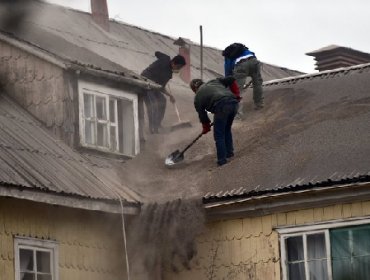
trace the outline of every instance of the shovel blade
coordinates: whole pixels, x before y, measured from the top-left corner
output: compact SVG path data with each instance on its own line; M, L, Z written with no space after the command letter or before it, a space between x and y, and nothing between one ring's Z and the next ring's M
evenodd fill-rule
M167 157L165 161L165 165L170 166L174 165L175 164L184 160L184 154L182 153L178 150L176 150L176 151L172 153Z

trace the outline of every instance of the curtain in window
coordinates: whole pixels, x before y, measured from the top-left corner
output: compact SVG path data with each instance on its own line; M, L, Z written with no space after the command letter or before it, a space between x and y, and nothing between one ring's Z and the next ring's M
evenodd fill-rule
M297 236L295 237L291 237L286 239L287 257L288 257L287 262L288 260L288 271L289 279L299 279L306 280L305 273L304 253L303 246L303 237L301 236Z
M327 264L327 258L325 238L325 233L319 233L317 234L311 234L307 235L307 253L308 265L310 280L324 280L328 279Z
M348 228L334 229L330 231L331 247L332 262L333 280L348 280L352 279L361 280L370 280L370 225L361 226Z

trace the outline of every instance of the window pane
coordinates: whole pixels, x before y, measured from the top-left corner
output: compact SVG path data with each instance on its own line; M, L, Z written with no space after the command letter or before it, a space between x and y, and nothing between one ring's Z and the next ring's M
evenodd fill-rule
M286 239L286 243L288 258L288 262L295 261L303 260L304 258L303 245L303 241L302 236L298 236L294 237L290 237Z
M370 273L370 230L369 224L364 226L359 226L347 228L334 229L330 231L332 260L333 280L351 279L362 280L368 280Z
M309 261L309 270L310 280L324 280L328 279L327 266L327 260L320 260L316 261Z
M108 126L109 125L105 124L98 123L97 126L97 145L100 146L104 147L108 147L108 137L107 132Z
M116 135L117 127L115 127L111 126L110 129L110 136L111 146L112 150L116 151L117 149L117 139Z
M116 100L114 99L110 99L109 104L110 108L109 109L110 117L110 121L114 123L116 122L116 108L115 103L116 105Z
M333 230L330 232L331 246L331 254L333 259L341 259L350 258L351 254L350 243L351 237L350 239L349 231L347 230L340 229L338 230Z
M21 273L20 278L22 280L35 280L35 275L31 273Z
M84 94L84 113L85 117L93 117L93 108L94 104L93 100L93 95L88 94Z
M94 122L86 120L85 121L85 142L88 144L95 144L95 126Z
M37 280L52 280L52 278L51 274L46 274L40 275L40 273L37 277Z
M299 263L289 264L288 267L289 279L292 280L305 280L305 272L304 263L302 262L303 263Z
M101 120L105 120L107 119L106 112L106 99L101 97L96 96L96 107L97 119Z
M334 260L333 258L332 263L332 268L333 280L339 280L352 279L351 266L350 259L342 260Z
M353 255L356 256L370 256L370 226L366 225L367 226L355 227L357 228L352 228L353 244Z
M49 273L51 272L50 267L50 252L38 251L36 253L37 272Z
M22 272L29 271L33 271L33 266L34 268L33 262L34 264L33 257L33 251L31 250L25 249L21 249L19 250L20 260L20 271Z
M307 235L307 246L308 260L326 258L326 251L325 238L325 234L323 233L318 233L320 234L315 234Z
M353 263L353 279L360 280L369 280L370 276L370 256L366 257L355 257Z

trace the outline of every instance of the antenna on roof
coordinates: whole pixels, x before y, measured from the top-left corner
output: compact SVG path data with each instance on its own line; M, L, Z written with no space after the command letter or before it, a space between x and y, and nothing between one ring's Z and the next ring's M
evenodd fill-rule
M200 25L200 77L203 81L203 32L202 25Z

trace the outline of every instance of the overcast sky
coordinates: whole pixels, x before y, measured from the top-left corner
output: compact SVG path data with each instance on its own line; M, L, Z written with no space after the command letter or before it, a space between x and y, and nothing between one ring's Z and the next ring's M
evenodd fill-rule
M203 25L203 41L205 45L222 49L232 42L242 42L255 52L258 58L264 62L305 72L314 72L315 62L313 58L304 54L306 53L333 44L353 48L365 52L370 52L370 0L354 0L350 1L338 0L197 0L107 0L110 17L127 23L174 37L185 37L197 43L200 43L199 26ZM48 0L54 3L90 12L90 0Z

